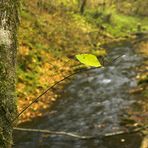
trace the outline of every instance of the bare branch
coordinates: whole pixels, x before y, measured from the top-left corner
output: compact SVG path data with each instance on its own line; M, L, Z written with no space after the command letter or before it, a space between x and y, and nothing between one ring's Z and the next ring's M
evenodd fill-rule
M82 140L98 139L102 139L103 138L115 136L129 134L141 132L143 130L147 129L148 127L148 126L142 126L144 127L136 128L134 129L130 131L131 130L124 131L120 131L109 133L103 134L105 135L100 135L88 136L80 135L68 132L61 131L57 132L59 131L42 130L40 129L36 129L20 128L16 127L13 129L17 131L32 132L42 133L46 134L55 135L67 136L76 138Z
M35 129L21 128L14 128L14 130L28 132L34 132L48 134L55 135L59 135L68 136L76 138L83 140L93 139L97 137L94 136L82 136L75 134L67 132L63 132L62 130L61 132L46 130Z

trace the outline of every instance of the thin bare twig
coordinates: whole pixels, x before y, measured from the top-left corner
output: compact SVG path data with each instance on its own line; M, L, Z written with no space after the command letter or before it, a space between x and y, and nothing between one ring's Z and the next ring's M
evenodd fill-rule
M72 76L77 74L80 73L94 69L97 69L101 67L92 67L92 68L80 70L81 71L77 71L71 74L56 82L52 85L48 87L45 91L36 98L27 106L12 120L12 123L14 123L21 115L23 113L33 104L39 100L42 96L46 94L49 90L53 88L60 83L64 81ZM111 63L115 62L116 60L122 56L121 54L120 56L119 56L111 61Z
M92 67L94 68L86 69L84 71L84 69L73 73L65 77L57 82L56 82L52 85L48 87L45 91L36 98L27 106L12 120L12 123L14 123L21 115L23 113L33 104L36 102L44 95L50 90L60 83L64 81L72 76L77 74L80 73L94 69L97 69L99 67Z

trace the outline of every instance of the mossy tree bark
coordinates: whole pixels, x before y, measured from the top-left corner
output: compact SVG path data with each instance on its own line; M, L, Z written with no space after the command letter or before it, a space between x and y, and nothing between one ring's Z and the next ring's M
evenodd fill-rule
M15 85L15 74L16 60L16 56L17 40L16 42L17 37L18 15L18 0L0 0L0 148L10 148L12 144L12 130L13 128L12 123L12 119L15 117L16 113L16 104Z

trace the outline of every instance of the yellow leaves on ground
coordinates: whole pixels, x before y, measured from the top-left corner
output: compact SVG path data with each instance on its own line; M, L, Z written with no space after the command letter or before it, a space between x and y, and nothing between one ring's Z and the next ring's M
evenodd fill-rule
M25 46L20 46L19 49L19 54L24 56L29 54L29 48Z
M71 71L69 66L66 65L69 65L64 63L66 63L68 59L64 58L63 60L55 58L51 53L47 51L41 50L39 53L40 57L43 57L41 63L43 64L37 64L38 60L34 57L32 57L31 63L28 63L26 71L19 73L18 78L19 78L19 82L17 84L17 90L19 99L18 100L18 111L20 112L27 106L38 96L43 92L43 88L47 88L47 86L51 86L56 82L60 80L65 76ZM54 101L55 101L58 96L56 95L51 91L48 92L48 93L37 102L32 105L27 111L22 114L20 118L20 122L23 122L28 121L35 117L40 116L43 114L45 109L49 108ZM24 72L27 76L29 71L30 75L32 71L33 73L35 70L38 75L39 75L38 79L33 80L29 80L29 84L27 81L25 83L24 76ZM29 48L22 46L20 46L20 51L19 55L26 57L25 56L30 54ZM37 86L33 86L33 82L38 84ZM28 89L31 89L31 91L27 92ZM35 51L37 50L35 49L30 49ZM34 77L36 77L35 74Z

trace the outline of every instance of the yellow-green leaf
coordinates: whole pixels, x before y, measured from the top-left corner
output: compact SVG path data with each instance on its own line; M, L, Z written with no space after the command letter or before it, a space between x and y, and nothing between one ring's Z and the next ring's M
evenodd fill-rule
M87 66L100 67L101 67L101 64L95 55L89 54L80 54L76 55L76 57L79 61Z

